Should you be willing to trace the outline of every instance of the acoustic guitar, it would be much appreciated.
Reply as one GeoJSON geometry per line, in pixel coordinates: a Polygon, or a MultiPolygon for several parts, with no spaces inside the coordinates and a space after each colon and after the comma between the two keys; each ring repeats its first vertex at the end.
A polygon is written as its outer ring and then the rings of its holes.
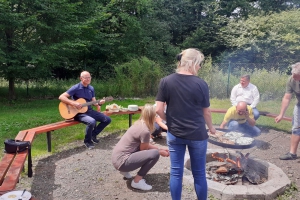
{"type": "Polygon", "coordinates": [[[82,98],[77,99],[76,102],[80,103],[82,106],[82,108],[81,109],[77,109],[77,108],[63,102],[60,102],[59,107],[59,111],[61,116],[65,119],[71,119],[75,117],[78,113],[84,113],[88,110],[88,106],[91,105],[98,103],[102,100],[108,101],[112,101],[113,99],[113,97],[106,97],[104,98],[99,100],[88,102],[86,102],[86,100],[82,98]]]}

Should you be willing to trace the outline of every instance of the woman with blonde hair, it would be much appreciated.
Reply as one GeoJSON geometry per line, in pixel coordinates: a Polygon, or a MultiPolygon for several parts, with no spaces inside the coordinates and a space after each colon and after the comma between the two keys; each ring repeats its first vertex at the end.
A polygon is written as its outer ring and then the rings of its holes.
{"type": "Polygon", "coordinates": [[[133,180],[132,179],[131,186],[134,188],[142,190],[151,190],[152,186],[147,184],[143,178],[148,172],[156,163],[158,160],[160,155],[165,157],[170,155],[167,149],[161,149],[149,143],[150,141],[150,134],[155,130],[154,124],[156,115],[154,105],[146,104],[142,110],[140,118],[130,127],[122,137],[113,150],[112,157],[112,162],[115,168],[126,178],[133,178],[129,172],[140,168],[133,180]]]}
{"type": "Polygon", "coordinates": [[[206,155],[208,134],[206,129],[206,125],[211,133],[215,134],[216,131],[212,124],[211,114],[210,110],[209,91],[207,83],[196,75],[201,67],[201,64],[204,60],[204,56],[198,49],[189,48],[177,55],[178,64],[176,72],[163,78],[160,83],[158,93],[156,97],[156,113],[164,120],[166,120],[168,126],[167,137],[167,143],[169,148],[171,164],[170,179],[170,188],[172,200],[181,200],[182,184],[182,179],[184,167],[184,159],[186,148],[188,148],[191,163],[191,167],[194,179],[194,185],[198,200],[207,200],[207,187],[205,167],[206,163],[206,155]],[[166,114],[164,111],[164,103],[168,104],[166,114]]]}

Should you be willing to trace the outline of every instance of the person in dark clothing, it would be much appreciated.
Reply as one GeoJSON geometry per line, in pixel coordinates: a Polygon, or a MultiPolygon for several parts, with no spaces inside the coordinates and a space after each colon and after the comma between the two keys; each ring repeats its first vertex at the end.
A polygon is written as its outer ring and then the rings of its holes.
{"type": "Polygon", "coordinates": [[[194,185],[198,200],[207,200],[207,190],[206,171],[205,167],[206,163],[206,157],[208,133],[206,129],[206,124],[211,134],[215,134],[216,131],[212,124],[209,96],[209,91],[207,83],[196,75],[201,67],[201,64],[204,59],[204,55],[196,49],[189,48],[183,51],[177,56],[178,62],[177,72],[163,78],[160,82],[158,92],[156,98],[156,113],[164,120],[166,120],[168,128],[167,135],[167,143],[169,148],[171,164],[170,179],[170,191],[173,200],[181,200],[182,181],[184,166],[184,159],[186,148],[188,148],[191,162],[191,167],[194,179],[194,185]],[[165,101],[167,105],[166,114],[164,111],[164,105],[165,101]]]}

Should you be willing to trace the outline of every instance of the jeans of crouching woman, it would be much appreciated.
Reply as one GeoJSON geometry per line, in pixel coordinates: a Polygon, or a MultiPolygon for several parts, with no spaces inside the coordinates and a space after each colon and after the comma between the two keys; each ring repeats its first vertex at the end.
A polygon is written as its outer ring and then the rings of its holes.
{"type": "Polygon", "coordinates": [[[207,192],[206,169],[206,158],[207,144],[207,140],[200,141],[190,140],[180,138],[173,135],[168,131],[167,134],[167,143],[169,148],[171,164],[170,179],[169,183],[170,185],[170,189],[172,200],[180,200],[182,191],[182,180],[184,168],[184,158],[186,150],[186,147],[188,147],[190,158],[191,168],[194,179],[194,185],[198,200],[207,200],[207,192]]]}

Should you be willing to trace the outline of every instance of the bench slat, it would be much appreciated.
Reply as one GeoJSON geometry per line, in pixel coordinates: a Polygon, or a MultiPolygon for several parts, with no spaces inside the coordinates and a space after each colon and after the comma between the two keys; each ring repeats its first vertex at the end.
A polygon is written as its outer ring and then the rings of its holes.
{"type": "Polygon", "coordinates": [[[24,130],[25,131],[20,131],[15,138],[16,140],[20,140],[23,141],[23,140],[26,136],[28,131],[24,130]]]}
{"type": "Polygon", "coordinates": [[[33,131],[37,134],[44,133],[46,132],[55,130],[70,126],[75,125],[81,123],[77,121],[62,121],[58,122],[42,126],[33,128],[28,130],[33,131]]]}
{"type": "Polygon", "coordinates": [[[0,170],[1,174],[0,179],[0,184],[1,186],[3,182],[6,174],[8,170],[8,169],[12,162],[14,158],[15,154],[4,154],[4,155],[0,163],[0,170]]]}
{"type": "Polygon", "coordinates": [[[33,141],[35,137],[35,133],[36,135],[35,131],[31,130],[29,130],[26,135],[24,139],[22,140],[24,141],[28,141],[32,144],[33,141]]]}
{"type": "MultiPolygon", "coordinates": [[[[16,154],[4,154],[4,155],[0,163],[0,184],[1,186],[3,182],[7,172],[14,159],[15,155],[16,154]]],[[[27,131],[20,131],[16,137],[15,138],[16,140],[20,140],[22,141],[25,137],[27,133],[27,131]]]]}
{"type": "Polygon", "coordinates": [[[0,192],[12,190],[14,189],[19,179],[20,174],[23,168],[28,152],[28,150],[27,150],[17,154],[13,160],[13,161],[10,166],[0,188],[0,192]]]}

